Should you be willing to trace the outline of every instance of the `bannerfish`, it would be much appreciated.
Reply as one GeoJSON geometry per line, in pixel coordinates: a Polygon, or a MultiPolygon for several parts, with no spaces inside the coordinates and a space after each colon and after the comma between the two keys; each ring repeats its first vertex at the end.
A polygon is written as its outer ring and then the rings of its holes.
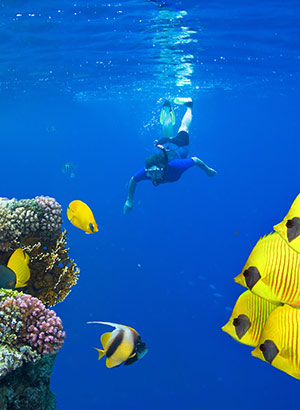
{"type": "Polygon", "coordinates": [[[18,288],[25,287],[30,277],[30,272],[28,264],[29,262],[29,257],[20,247],[14,251],[9,260],[6,266],[0,264],[0,287],[6,289],[13,289],[18,288]]]}
{"type": "Polygon", "coordinates": [[[274,232],[260,239],[253,249],[241,273],[233,279],[236,282],[246,287],[259,296],[276,303],[286,303],[295,306],[300,306],[300,254],[294,251],[281,237],[278,233],[274,232]]]}
{"type": "Polygon", "coordinates": [[[287,305],[283,305],[275,309],[270,315],[263,330],[260,340],[259,345],[251,352],[253,356],[258,358],[285,372],[295,378],[300,379],[300,310],[296,308],[287,305]]]}
{"type": "Polygon", "coordinates": [[[227,333],[237,341],[250,346],[257,346],[259,342],[262,331],[267,319],[271,313],[278,305],[272,303],[252,293],[251,291],[247,290],[239,296],[229,320],[222,328],[223,331],[227,333]]]}
{"type": "Polygon", "coordinates": [[[95,220],[94,216],[91,210],[88,205],[83,202],[79,200],[73,200],[69,205],[67,212],[67,216],[70,222],[75,226],[83,230],[86,234],[90,234],[98,232],[98,227],[95,220]]]}
{"type": "Polygon", "coordinates": [[[130,327],[123,325],[107,322],[94,321],[86,323],[91,324],[101,324],[111,326],[115,328],[113,331],[102,334],[100,339],[103,347],[103,349],[94,348],[99,352],[98,361],[106,354],[106,365],[109,369],[118,366],[124,363],[124,365],[129,365],[142,358],[148,351],[145,344],[142,341],[140,336],[137,331],[130,327]]]}
{"type": "Polygon", "coordinates": [[[282,222],[274,226],[273,228],[295,251],[300,253],[300,193],[294,201],[288,213],[285,217],[282,222]]]}

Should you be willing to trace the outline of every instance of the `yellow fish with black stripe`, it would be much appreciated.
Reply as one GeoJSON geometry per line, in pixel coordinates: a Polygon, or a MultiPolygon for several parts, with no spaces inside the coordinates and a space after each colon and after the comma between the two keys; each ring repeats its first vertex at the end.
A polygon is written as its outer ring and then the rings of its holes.
{"type": "Polygon", "coordinates": [[[109,368],[117,367],[124,363],[124,365],[129,365],[142,358],[148,351],[145,344],[142,341],[140,336],[137,331],[130,327],[109,322],[94,321],[86,323],[91,324],[99,324],[111,326],[115,328],[112,332],[108,332],[101,335],[101,341],[103,349],[94,348],[99,352],[98,361],[106,354],[106,366],[109,368]]]}
{"type": "Polygon", "coordinates": [[[259,342],[262,331],[267,319],[272,311],[278,306],[252,293],[252,292],[248,290],[240,295],[235,305],[229,320],[222,328],[223,331],[227,333],[237,341],[250,346],[257,346],[259,342]]]}
{"type": "Polygon", "coordinates": [[[90,234],[98,232],[98,227],[95,220],[94,216],[91,210],[88,205],[83,202],[79,200],[73,200],[69,205],[67,211],[67,216],[69,220],[72,224],[78,228],[83,230],[86,234],[90,234]]]}
{"type": "Polygon", "coordinates": [[[285,217],[282,222],[278,224],[273,227],[276,232],[289,244],[289,246],[297,252],[300,252],[300,193],[294,201],[288,213],[285,217]]]}
{"type": "Polygon", "coordinates": [[[286,303],[295,306],[300,306],[300,254],[294,251],[281,237],[278,233],[274,232],[260,239],[252,251],[242,271],[234,280],[241,285],[246,287],[259,296],[276,303],[286,303]]]}
{"type": "Polygon", "coordinates": [[[295,378],[300,379],[300,310],[288,305],[284,305],[275,309],[270,315],[263,330],[259,345],[252,352],[253,356],[269,363],[273,366],[285,372],[295,378]]]}
{"type": "Polygon", "coordinates": [[[7,266],[0,265],[0,288],[9,289],[21,288],[26,286],[28,281],[30,278],[30,270],[28,265],[29,261],[29,256],[21,248],[17,248],[10,257],[8,261],[7,266]]]}

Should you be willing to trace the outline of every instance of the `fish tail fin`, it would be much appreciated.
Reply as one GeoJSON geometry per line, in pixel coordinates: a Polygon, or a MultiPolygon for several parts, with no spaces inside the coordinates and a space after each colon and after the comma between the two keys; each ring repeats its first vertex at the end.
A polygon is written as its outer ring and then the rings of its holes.
{"type": "Polygon", "coordinates": [[[98,356],[98,360],[99,360],[105,355],[105,351],[101,349],[95,348],[94,349],[98,351],[99,355],[98,356]]]}
{"type": "Polygon", "coordinates": [[[26,287],[27,283],[30,278],[30,270],[28,265],[29,261],[29,256],[20,248],[19,248],[14,251],[9,260],[6,266],[10,269],[15,273],[16,277],[16,283],[15,288],[21,287],[26,287]]]}

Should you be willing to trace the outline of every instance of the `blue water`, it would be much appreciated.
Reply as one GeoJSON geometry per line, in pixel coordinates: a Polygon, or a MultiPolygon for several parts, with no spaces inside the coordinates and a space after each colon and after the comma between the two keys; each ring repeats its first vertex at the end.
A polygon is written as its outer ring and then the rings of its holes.
{"type": "MultiPolygon", "coordinates": [[[[241,270],[258,238],[272,230],[273,225],[281,221],[299,191],[299,165],[300,5],[298,1],[213,0],[176,2],[140,1],[101,2],[91,1],[16,1],[1,1],[0,109],[1,113],[1,196],[23,198],[45,195],[54,196],[63,206],[64,225],[68,232],[70,254],[81,269],[79,281],[65,301],[54,308],[63,321],[68,336],[56,360],[51,384],[59,410],[112,410],[120,408],[134,410],[266,409],[298,408],[299,381],[251,356],[251,348],[238,343],[221,331],[242,288],[232,280],[241,270]],[[128,215],[122,215],[129,179],[144,163],[145,158],[153,151],[153,140],[161,135],[159,116],[163,100],[179,96],[192,96],[194,103],[190,154],[198,156],[219,173],[210,179],[199,169],[188,170],[178,182],[157,187],[142,181],[137,187],[134,210],[128,215]],[[98,362],[95,347],[100,347],[100,334],[111,329],[85,323],[93,319],[126,324],[138,330],[150,351],[145,357],[131,366],[107,370],[104,359],[98,362]],[[65,213],[68,202],[79,198],[91,206],[100,229],[98,234],[86,235],[68,222],[65,213]],[[74,165],[75,179],[60,172],[63,164],[69,160],[74,165]]],[[[183,107],[175,106],[177,128],[184,113],[183,107]]]]}

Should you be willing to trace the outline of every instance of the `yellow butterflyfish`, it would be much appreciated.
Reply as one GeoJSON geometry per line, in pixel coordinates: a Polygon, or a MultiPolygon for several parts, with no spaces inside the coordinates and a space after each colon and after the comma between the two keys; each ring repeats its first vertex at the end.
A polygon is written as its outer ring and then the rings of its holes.
{"type": "Polygon", "coordinates": [[[253,356],[269,363],[273,366],[285,372],[295,378],[300,379],[300,310],[288,305],[284,305],[275,309],[270,315],[263,330],[258,346],[251,352],[253,356]]]}
{"type": "Polygon", "coordinates": [[[294,251],[281,237],[278,233],[274,232],[260,239],[253,249],[242,271],[234,280],[241,285],[246,287],[259,296],[276,303],[286,303],[295,306],[300,306],[300,254],[294,251]]]}
{"type": "Polygon", "coordinates": [[[259,342],[262,331],[267,319],[271,313],[278,305],[270,302],[252,293],[252,292],[248,290],[240,295],[235,305],[229,320],[222,328],[223,331],[227,333],[236,340],[244,344],[252,346],[257,346],[259,342]]]}
{"type": "Polygon", "coordinates": [[[86,322],[89,324],[99,324],[111,326],[115,328],[112,332],[108,332],[101,335],[101,341],[103,349],[94,348],[99,352],[98,359],[99,360],[106,354],[106,366],[109,368],[117,367],[124,363],[124,365],[129,365],[142,358],[146,354],[148,350],[136,330],[127,326],[108,322],[92,321],[94,322],[86,322]]]}
{"type": "Polygon", "coordinates": [[[21,248],[17,248],[10,257],[7,266],[0,265],[0,287],[7,289],[13,289],[23,287],[25,287],[30,277],[30,270],[28,265],[29,261],[29,257],[21,248]]]}
{"type": "Polygon", "coordinates": [[[79,200],[73,200],[69,205],[67,212],[67,216],[70,222],[75,226],[83,230],[86,234],[90,234],[98,232],[98,227],[95,220],[94,216],[91,210],[88,205],[83,202],[79,200]]]}
{"type": "Polygon", "coordinates": [[[291,248],[300,253],[300,193],[294,201],[288,213],[285,217],[282,222],[278,224],[273,227],[276,232],[288,243],[291,248]]]}

